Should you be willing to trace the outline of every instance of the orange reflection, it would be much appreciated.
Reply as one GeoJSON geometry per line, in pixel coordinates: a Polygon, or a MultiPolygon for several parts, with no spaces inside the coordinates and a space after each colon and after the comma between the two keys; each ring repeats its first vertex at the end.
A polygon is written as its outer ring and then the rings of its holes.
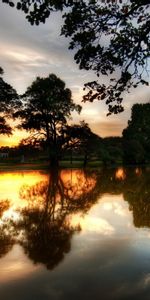
{"type": "Polygon", "coordinates": [[[43,174],[38,171],[30,171],[26,172],[16,172],[0,173],[0,198],[1,200],[5,199],[6,200],[7,199],[11,201],[11,207],[13,207],[13,209],[16,209],[20,207],[24,207],[27,203],[28,202],[20,200],[19,193],[21,186],[26,184],[30,186],[31,186],[42,180],[46,180],[47,176],[46,174],[43,174]]]}
{"type": "Polygon", "coordinates": [[[70,197],[74,196],[75,199],[79,197],[84,193],[87,193],[91,191],[95,186],[96,182],[96,178],[94,177],[86,176],[85,172],[82,170],[62,170],[60,174],[60,176],[62,180],[64,185],[69,191],[70,197]]]}
{"type": "MultiPolygon", "coordinates": [[[[50,184],[52,180],[50,175],[39,171],[27,171],[25,172],[13,172],[3,173],[5,172],[0,173],[0,200],[7,199],[10,201],[11,207],[7,211],[7,215],[5,211],[5,214],[7,217],[12,215],[14,210],[25,207],[28,203],[29,197],[28,193],[31,187],[35,187],[33,191],[35,198],[34,205],[39,205],[43,200],[43,198],[39,199],[38,195],[38,191],[45,189],[46,193],[46,187],[48,184],[48,180],[50,184]],[[22,192],[22,196],[20,196],[20,192],[22,192]]],[[[96,178],[85,175],[84,171],[80,170],[62,170],[60,173],[60,178],[63,184],[63,186],[70,198],[77,199],[83,194],[91,191],[94,187],[96,183],[96,178]]],[[[59,201],[60,196],[57,193],[56,197],[59,201]]]]}
{"type": "Polygon", "coordinates": [[[116,179],[123,180],[127,177],[126,176],[125,172],[123,168],[119,168],[116,170],[115,177],[116,179]]]}
{"type": "Polygon", "coordinates": [[[140,168],[136,168],[135,171],[135,173],[137,176],[141,176],[142,174],[142,169],[140,168]]]}

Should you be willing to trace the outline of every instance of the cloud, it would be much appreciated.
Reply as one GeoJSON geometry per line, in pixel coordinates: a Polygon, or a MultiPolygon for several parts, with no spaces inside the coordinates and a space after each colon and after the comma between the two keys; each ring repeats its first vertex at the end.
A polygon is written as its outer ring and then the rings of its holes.
{"type": "MultiPolygon", "coordinates": [[[[0,56],[0,66],[2,66],[5,72],[4,79],[15,87],[19,93],[23,93],[26,89],[37,76],[46,76],[50,73],[54,73],[66,82],[66,86],[72,90],[74,100],[84,106],[80,116],[74,115],[74,123],[84,119],[96,133],[102,136],[121,135],[122,130],[126,127],[127,121],[130,117],[132,104],[138,102],[145,102],[149,100],[149,96],[148,95],[149,89],[143,86],[133,90],[132,93],[124,95],[124,100],[125,112],[119,115],[107,118],[106,116],[108,109],[104,101],[96,101],[93,103],[81,103],[84,83],[97,79],[93,72],[84,70],[80,70],[73,59],[74,51],[69,51],[68,46],[69,40],[60,35],[60,31],[62,22],[61,13],[53,13],[46,23],[39,26],[31,26],[27,21],[24,14],[21,12],[11,8],[7,5],[1,2],[0,5],[0,33],[1,37],[0,56]]],[[[109,77],[100,76],[99,81],[101,82],[108,82],[109,77]]]]}
{"type": "Polygon", "coordinates": [[[85,219],[81,219],[80,223],[82,230],[83,230],[87,233],[88,232],[92,232],[103,235],[110,236],[108,235],[113,235],[115,231],[114,227],[106,220],[102,218],[98,217],[87,216],[85,219]]]}
{"type": "Polygon", "coordinates": [[[126,125],[126,121],[122,122],[118,120],[112,122],[108,120],[108,121],[97,122],[93,122],[91,123],[91,127],[94,132],[98,134],[102,137],[111,136],[121,136],[122,131],[125,127],[126,125]]]}

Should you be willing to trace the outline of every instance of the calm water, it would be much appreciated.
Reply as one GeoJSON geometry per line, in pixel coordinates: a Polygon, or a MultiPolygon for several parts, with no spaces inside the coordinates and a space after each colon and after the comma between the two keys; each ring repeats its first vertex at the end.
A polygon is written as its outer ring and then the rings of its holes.
{"type": "Polygon", "coordinates": [[[84,172],[83,170],[64,170],[50,174],[38,171],[30,172],[0,172],[0,299],[10,300],[43,300],[106,299],[132,299],[141,300],[150,299],[150,169],[117,169],[84,172]]]}

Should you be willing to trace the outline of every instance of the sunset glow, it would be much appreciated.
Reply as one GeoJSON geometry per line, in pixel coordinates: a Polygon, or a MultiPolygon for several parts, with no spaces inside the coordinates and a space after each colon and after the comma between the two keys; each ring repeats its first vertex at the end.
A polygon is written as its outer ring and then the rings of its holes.
{"type": "Polygon", "coordinates": [[[28,137],[29,134],[25,131],[15,130],[13,134],[14,135],[7,136],[1,135],[0,138],[0,147],[5,146],[13,147],[18,146],[19,142],[23,139],[28,137]]]}
{"type": "MultiPolygon", "coordinates": [[[[13,210],[25,207],[30,199],[28,199],[29,195],[26,192],[26,188],[28,192],[30,187],[36,186],[40,188],[41,183],[48,185],[49,180],[49,174],[38,172],[40,171],[25,171],[27,172],[0,173],[0,200],[6,200],[10,201],[11,206],[8,210],[7,215],[12,216],[13,210]],[[8,188],[9,185],[9,190],[8,188]]],[[[60,177],[63,183],[64,187],[69,193],[69,197],[75,200],[79,198],[82,194],[90,192],[94,187],[96,183],[96,179],[89,177],[86,178],[84,172],[81,170],[61,170],[60,177]]],[[[35,195],[35,202],[32,203],[38,207],[40,203],[45,201],[45,199],[39,198],[38,191],[35,195]]],[[[60,195],[56,195],[58,200],[60,199],[60,195]]],[[[46,185],[45,188],[46,190],[46,185]]]]}
{"type": "MultiPolygon", "coordinates": [[[[12,85],[17,91],[19,94],[23,94],[37,76],[44,77],[51,73],[54,73],[65,81],[66,85],[72,92],[73,98],[76,103],[81,104],[83,108],[80,115],[73,114],[73,123],[77,123],[82,120],[86,121],[94,132],[102,137],[109,136],[122,136],[122,131],[127,125],[127,123],[131,115],[131,108],[134,103],[140,102],[144,103],[148,101],[149,97],[149,87],[141,86],[136,89],[133,89],[132,93],[124,93],[124,104],[125,110],[123,113],[107,117],[108,107],[106,106],[104,101],[95,101],[92,103],[85,103],[81,102],[84,93],[83,88],[85,83],[96,79],[95,73],[89,71],[79,70],[78,65],[75,64],[72,53],[68,49],[68,40],[61,36],[60,35],[60,31],[62,22],[60,14],[52,15],[43,26],[31,26],[20,12],[14,9],[10,9],[8,5],[0,2],[0,22],[1,44],[0,52],[1,60],[1,66],[4,70],[4,80],[12,85]]],[[[24,132],[15,131],[12,137],[0,136],[0,146],[15,146],[19,143],[21,139],[26,137],[26,133],[24,132]]],[[[100,80],[106,84],[108,79],[101,75],[100,80]]]]}
{"type": "Polygon", "coordinates": [[[0,51],[0,300],[101,300],[150,300],[150,143],[150,99],[149,95],[150,79],[149,41],[150,35],[150,0],[84,0],[80,1],[24,0],[0,0],[0,36],[1,40],[0,51]]]}
{"type": "Polygon", "coordinates": [[[37,171],[26,171],[28,172],[24,172],[2,173],[1,171],[0,176],[0,199],[3,200],[7,199],[10,200],[11,204],[11,208],[12,206],[14,210],[20,207],[24,207],[27,203],[26,201],[20,200],[19,194],[21,186],[25,185],[26,184],[30,186],[31,186],[42,180],[46,180],[48,176],[37,171]]]}

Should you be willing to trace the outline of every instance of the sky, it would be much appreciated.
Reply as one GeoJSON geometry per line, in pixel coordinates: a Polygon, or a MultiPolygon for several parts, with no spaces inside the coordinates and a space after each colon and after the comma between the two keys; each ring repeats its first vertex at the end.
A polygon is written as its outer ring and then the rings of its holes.
{"type": "MultiPolygon", "coordinates": [[[[130,118],[131,114],[131,108],[134,103],[143,103],[149,101],[149,87],[139,87],[135,89],[129,94],[124,94],[124,106],[125,110],[123,113],[107,117],[107,107],[103,101],[96,101],[92,103],[81,103],[84,83],[95,80],[96,78],[93,72],[90,71],[80,70],[73,58],[74,54],[72,50],[68,50],[68,40],[67,38],[60,36],[61,21],[61,13],[52,14],[45,24],[41,24],[40,26],[31,26],[27,21],[23,13],[1,2],[0,3],[0,38],[1,42],[0,47],[0,65],[4,70],[4,80],[13,86],[21,95],[37,76],[45,77],[52,73],[61,78],[66,83],[66,87],[72,91],[72,95],[75,102],[82,105],[82,111],[80,115],[74,113],[72,122],[76,123],[82,120],[86,121],[94,132],[102,137],[109,136],[121,136],[123,129],[127,126],[127,122],[130,118]]],[[[26,133],[24,132],[15,131],[12,137],[0,136],[0,146],[7,146],[16,145],[22,138],[26,137],[26,133]]],[[[100,76],[99,81],[106,80],[100,76]]]]}

